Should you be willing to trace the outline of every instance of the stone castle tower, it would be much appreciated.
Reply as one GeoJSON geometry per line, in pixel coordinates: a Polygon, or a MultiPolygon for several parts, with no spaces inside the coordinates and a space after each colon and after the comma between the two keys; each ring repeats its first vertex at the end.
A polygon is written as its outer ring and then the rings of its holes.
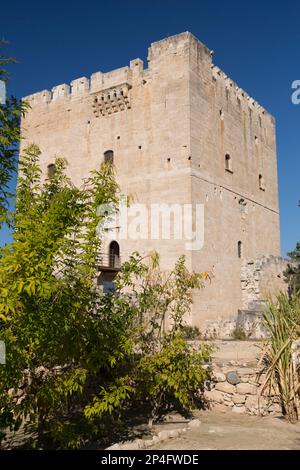
{"type": "MultiPolygon", "coordinates": [[[[186,32],[151,44],[148,53],[148,65],[146,69],[140,59],[132,60],[129,66],[106,73],[96,72],[89,78],[83,77],[72,81],[71,86],[65,84],[25,97],[32,107],[22,122],[23,147],[34,141],[42,151],[42,166],[45,171],[51,167],[55,155],[62,155],[68,160],[68,175],[77,186],[92,168],[97,168],[105,158],[114,161],[118,181],[124,194],[132,194],[134,202],[144,204],[204,204],[204,244],[200,250],[187,250],[185,240],[144,239],[122,240],[107,247],[107,254],[124,259],[133,251],[145,253],[155,250],[159,251],[163,269],[170,269],[181,254],[185,254],[188,267],[196,271],[209,271],[213,277],[205,289],[195,293],[191,324],[202,327],[213,321],[225,321],[236,316],[239,309],[245,308],[245,280],[241,274],[249,261],[272,255],[275,261],[280,251],[280,243],[275,126],[274,118],[212,63],[211,52],[190,33],[186,32]]],[[[103,270],[103,276],[112,279],[118,266],[110,262],[103,270]]],[[[258,294],[256,285],[254,295],[258,294]]]]}

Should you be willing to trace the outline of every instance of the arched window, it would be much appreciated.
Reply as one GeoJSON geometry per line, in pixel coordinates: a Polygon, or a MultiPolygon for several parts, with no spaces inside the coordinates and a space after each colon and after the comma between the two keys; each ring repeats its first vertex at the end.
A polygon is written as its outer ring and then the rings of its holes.
{"type": "Polygon", "coordinates": [[[264,179],[262,175],[263,174],[259,174],[259,189],[265,191],[265,186],[264,179]]]}
{"type": "Polygon", "coordinates": [[[109,164],[113,164],[114,160],[114,152],[112,150],[108,150],[104,152],[104,163],[109,164]]]}
{"type": "Polygon", "coordinates": [[[228,154],[226,154],[225,157],[225,170],[229,172],[233,173],[232,166],[232,160],[230,155],[228,154]]]}
{"type": "Polygon", "coordinates": [[[116,268],[120,267],[120,249],[119,245],[116,241],[112,241],[109,246],[109,266],[112,267],[116,268]]]}
{"type": "Polygon", "coordinates": [[[238,241],[238,257],[241,258],[242,258],[243,253],[242,252],[242,241],[238,241]]]}
{"type": "Polygon", "coordinates": [[[50,177],[54,176],[56,169],[56,165],[53,163],[52,163],[47,166],[47,170],[48,178],[52,178],[50,177]]]}

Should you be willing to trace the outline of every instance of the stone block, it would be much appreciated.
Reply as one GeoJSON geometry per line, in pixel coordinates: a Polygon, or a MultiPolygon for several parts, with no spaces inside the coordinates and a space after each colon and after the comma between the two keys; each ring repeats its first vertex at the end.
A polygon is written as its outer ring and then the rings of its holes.
{"type": "Polygon", "coordinates": [[[190,427],[188,428],[198,428],[201,424],[200,420],[198,419],[194,419],[190,421],[188,426],[190,427]]]}
{"type": "Polygon", "coordinates": [[[224,394],[221,392],[216,390],[212,390],[210,391],[206,391],[205,393],[205,397],[208,401],[212,402],[223,403],[224,401],[224,394]]]}
{"type": "Polygon", "coordinates": [[[236,390],[238,394],[243,394],[256,395],[257,393],[257,387],[254,385],[247,383],[241,383],[236,386],[236,390]]]}
{"type": "Polygon", "coordinates": [[[233,394],[232,400],[234,404],[241,404],[245,403],[246,399],[246,396],[245,395],[235,394],[234,396],[233,394]]]}
{"type": "Polygon", "coordinates": [[[220,372],[214,372],[213,375],[213,380],[216,382],[224,382],[226,381],[226,377],[224,373],[220,372]]]}
{"type": "Polygon", "coordinates": [[[236,413],[242,414],[246,413],[246,409],[245,406],[233,406],[232,411],[236,413]]]}
{"type": "Polygon", "coordinates": [[[235,386],[230,384],[226,382],[219,382],[221,383],[217,383],[215,387],[216,390],[219,391],[226,393],[233,394],[237,391],[236,390],[235,386]]]}
{"type": "Polygon", "coordinates": [[[251,375],[255,375],[255,370],[251,368],[247,368],[246,367],[242,368],[239,368],[237,371],[238,375],[240,376],[251,375]]]}

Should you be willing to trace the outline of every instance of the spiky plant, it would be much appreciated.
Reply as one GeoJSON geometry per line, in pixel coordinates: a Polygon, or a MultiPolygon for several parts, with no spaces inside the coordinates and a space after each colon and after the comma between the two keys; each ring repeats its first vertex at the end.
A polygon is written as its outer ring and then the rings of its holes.
{"type": "Polygon", "coordinates": [[[263,313],[263,323],[268,332],[268,337],[263,351],[261,360],[265,367],[266,377],[262,387],[261,393],[268,388],[277,392],[280,398],[284,416],[291,422],[296,422],[300,417],[299,397],[300,387],[299,381],[300,371],[300,363],[294,360],[293,350],[295,343],[300,337],[300,300],[298,296],[294,295],[290,298],[284,293],[280,293],[275,300],[268,300],[267,307],[263,313]]]}

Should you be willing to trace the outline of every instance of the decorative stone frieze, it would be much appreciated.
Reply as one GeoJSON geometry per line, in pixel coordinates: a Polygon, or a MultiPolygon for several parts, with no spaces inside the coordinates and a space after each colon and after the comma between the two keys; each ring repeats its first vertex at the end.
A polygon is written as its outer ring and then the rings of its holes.
{"type": "Polygon", "coordinates": [[[129,84],[122,84],[122,85],[102,91],[96,94],[93,98],[93,110],[96,117],[104,116],[111,114],[131,108],[130,99],[130,88],[131,88],[129,84]]]}

